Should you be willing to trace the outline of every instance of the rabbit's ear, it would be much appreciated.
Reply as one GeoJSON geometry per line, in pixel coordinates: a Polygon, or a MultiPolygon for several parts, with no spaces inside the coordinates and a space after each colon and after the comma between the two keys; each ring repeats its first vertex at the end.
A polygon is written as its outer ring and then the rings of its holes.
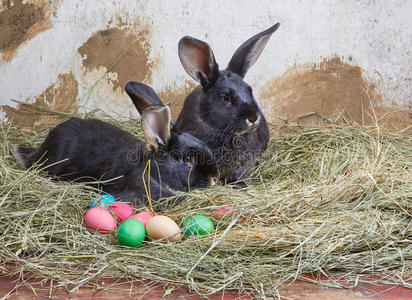
{"type": "Polygon", "coordinates": [[[199,40],[188,36],[184,36],[179,42],[178,47],[179,58],[185,70],[192,78],[201,83],[202,86],[206,89],[213,86],[220,74],[218,65],[215,60],[213,52],[209,45],[205,42],[199,40]]]}
{"type": "Polygon", "coordinates": [[[125,90],[131,99],[141,116],[143,111],[147,108],[151,106],[163,106],[163,104],[154,90],[150,87],[142,83],[132,81],[128,81],[125,86],[125,90]]]}
{"type": "Polygon", "coordinates": [[[170,110],[168,106],[152,106],[145,109],[142,114],[142,126],[144,134],[148,143],[156,150],[158,149],[159,145],[167,145],[171,136],[170,129],[171,115],[170,110]]]}
{"type": "Polygon", "coordinates": [[[266,30],[252,37],[242,44],[236,51],[232,57],[228,65],[227,70],[231,71],[237,74],[243,78],[250,67],[254,64],[261,54],[272,34],[281,25],[278,23],[266,30]]]}

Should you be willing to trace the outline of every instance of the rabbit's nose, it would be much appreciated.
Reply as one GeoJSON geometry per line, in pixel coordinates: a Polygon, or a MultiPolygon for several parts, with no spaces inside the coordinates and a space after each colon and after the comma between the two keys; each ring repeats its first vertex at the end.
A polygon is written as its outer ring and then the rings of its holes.
{"type": "Polygon", "coordinates": [[[218,183],[219,179],[218,177],[211,177],[210,180],[210,184],[212,187],[218,183]]]}
{"type": "Polygon", "coordinates": [[[256,122],[257,122],[259,118],[257,114],[251,114],[253,115],[249,115],[247,118],[247,121],[248,125],[252,125],[256,122]]]}

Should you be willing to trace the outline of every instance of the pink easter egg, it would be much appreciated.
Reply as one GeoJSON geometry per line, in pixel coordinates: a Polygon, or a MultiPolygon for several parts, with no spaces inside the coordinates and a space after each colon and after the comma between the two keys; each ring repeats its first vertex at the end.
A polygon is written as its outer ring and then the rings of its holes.
{"type": "Polygon", "coordinates": [[[148,211],[144,211],[139,213],[138,213],[131,216],[128,218],[130,219],[132,218],[137,220],[141,222],[145,227],[146,225],[151,218],[158,214],[153,214],[152,212],[148,211]]]}
{"type": "Polygon", "coordinates": [[[235,210],[234,210],[233,206],[229,205],[224,205],[220,207],[212,210],[212,213],[213,217],[217,217],[226,216],[233,214],[237,214],[238,212],[235,210]]]}
{"type": "Polygon", "coordinates": [[[116,202],[110,206],[110,210],[114,213],[116,217],[118,222],[120,223],[129,218],[133,213],[133,209],[128,203],[116,202]]]}
{"type": "Polygon", "coordinates": [[[86,227],[90,229],[98,232],[104,234],[108,234],[115,230],[116,226],[115,221],[112,215],[107,210],[102,207],[95,207],[88,210],[85,215],[84,219],[86,227]]]}

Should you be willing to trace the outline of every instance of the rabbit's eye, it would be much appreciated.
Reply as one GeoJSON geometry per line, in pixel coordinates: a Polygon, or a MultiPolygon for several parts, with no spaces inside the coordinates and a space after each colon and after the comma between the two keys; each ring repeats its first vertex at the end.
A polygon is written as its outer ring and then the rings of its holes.
{"type": "Polygon", "coordinates": [[[195,163],[195,156],[191,155],[188,155],[186,159],[186,162],[194,165],[195,163]]]}
{"type": "Polygon", "coordinates": [[[196,162],[195,157],[194,155],[188,155],[184,156],[181,160],[181,162],[191,167],[193,167],[194,166],[196,162]]]}
{"type": "Polygon", "coordinates": [[[232,102],[230,96],[226,94],[221,94],[221,99],[224,103],[229,104],[233,103],[232,102]]]}

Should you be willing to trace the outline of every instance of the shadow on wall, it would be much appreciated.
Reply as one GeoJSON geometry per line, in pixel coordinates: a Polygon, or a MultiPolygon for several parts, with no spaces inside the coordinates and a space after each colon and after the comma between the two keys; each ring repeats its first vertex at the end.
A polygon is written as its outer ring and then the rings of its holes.
{"type": "Polygon", "coordinates": [[[343,62],[340,57],[334,57],[330,59],[325,59],[318,65],[313,64],[293,67],[280,77],[272,80],[265,85],[260,95],[260,102],[267,114],[268,122],[295,122],[303,125],[325,123],[329,119],[341,123],[370,125],[377,119],[386,124],[391,129],[401,129],[412,125],[411,108],[390,108],[383,106],[382,97],[375,92],[375,85],[366,83],[362,76],[362,71],[360,67],[351,65],[343,62]]]}

